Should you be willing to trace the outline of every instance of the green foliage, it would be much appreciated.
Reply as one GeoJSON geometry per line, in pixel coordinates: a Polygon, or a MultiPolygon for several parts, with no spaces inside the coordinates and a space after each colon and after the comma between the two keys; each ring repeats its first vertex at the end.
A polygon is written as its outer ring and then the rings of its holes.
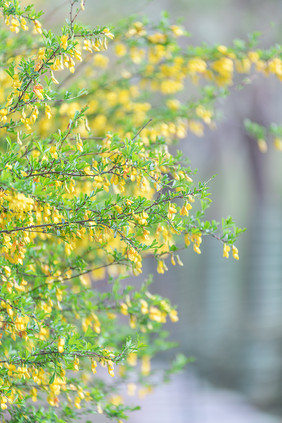
{"type": "MultiPolygon", "coordinates": [[[[114,35],[107,26],[90,28],[76,22],[85,1],[71,0],[69,17],[58,35],[43,28],[39,21],[41,14],[31,6],[23,7],[17,0],[0,1],[3,18],[7,27],[0,30],[0,57],[1,61],[0,114],[1,147],[0,156],[0,266],[1,279],[0,308],[3,356],[0,362],[0,402],[3,412],[8,408],[11,422],[32,421],[54,422],[71,421],[79,413],[102,413],[115,420],[126,419],[128,412],[138,408],[125,406],[120,389],[126,385],[130,396],[136,391],[141,397],[150,392],[156,381],[150,360],[160,352],[176,348],[164,326],[168,318],[175,323],[178,319],[176,307],[167,299],[150,292],[151,277],[142,282],[127,278],[142,274],[142,263],[149,256],[155,259],[157,271],[162,274],[167,270],[167,259],[174,265],[183,265],[178,253],[190,245],[200,255],[203,236],[211,236],[223,245],[223,256],[240,259],[235,243],[240,232],[231,218],[207,221],[204,214],[211,203],[208,181],[201,181],[180,151],[175,151],[174,145],[189,132],[202,137],[206,129],[213,129],[218,112],[216,108],[218,98],[228,96],[232,86],[244,86],[245,76],[253,72],[272,73],[281,80],[280,46],[264,50],[254,50],[259,34],[254,34],[247,40],[235,40],[231,47],[206,45],[181,47],[178,38],[190,35],[181,26],[173,25],[165,12],[157,25],[144,18],[130,18],[121,22],[114,35]],[[185,97],[186,88],[194,84],[198,95],[185,97]],[[50,406],[31,406],[38,398],[50,406]],[[110,382],[105,370],[115,381],[110,382]],[[110,53],[106,54],[108,40],[110,53]]],[[[179,353],[162,375],[165,382],[190,361],[179,353]]],[[[263,140],[267,129],[246,119],[245,127],[252,136],[263,140]]],[[[276,147],[280,149],[281,128],[274,124],[269,128],[276,147]]]]}

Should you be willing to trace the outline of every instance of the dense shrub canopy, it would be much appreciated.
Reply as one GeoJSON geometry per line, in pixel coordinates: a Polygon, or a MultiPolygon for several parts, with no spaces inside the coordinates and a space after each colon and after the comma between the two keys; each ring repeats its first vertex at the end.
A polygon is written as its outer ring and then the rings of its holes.
{"type": "MultiPolygon", "coordinates": [[[[126,384],[128,395],[144,396],[155,383],[149,360],[158,352],[173,347],[163,326],[168,318],[175,323],[178,319],[176,308],[168,300],[150,292],[151,278],[131,286],[123,280],[129,275],[141,275],[143,258],[153,255],[158,273],[167,271],[167,262],[182,266],[178,251],[190,246],[200,255],[203,236],[211,236],[223,244],[223,256],[240,259],[235,244],[239,231],[230,217],[219,222],[205,220],[205,211],[210,203],[207,181],[195,181],[195,173],[180,152],[173,153],[175,143],[190,131],[201,137],[206,128],[215,128],[217,98],[227,95],[231,86],[250,83],[255,72],[272,73],[282,80],[281,52],[278,47],[266,51],[255,49],[256,33],[246,41],[236,40],[232,47],[219,46],[181,47],[178,41],[190,35],[180,26],[172,25],[164,14],[159,24],[153,24],[144,18],[130,18],[113,29],[106,27],[89,28],[77,23],[80,12],[85,8],[85,1],[70,0],[70,16],[58,35],[42,26],[40,14],[32,6],[24,7],[16,0],[1,0],[2,23],[0,31],[0,122],[1,144],[0,161],[1,323],[0,399],[2,412],[13,422],[24,421],[67,421],[75,416],[74,410],[98,412],[118,420],[125,418],[128,410],[119,390],[126,384]],[[30,405],[40,399],[47,400],[51,408],[30,405]],[[108,289],[99,289],[101,280],[107,280],[108,289]],[[194,98],[189,95],[191,84],[196,86],[194,98]]],[[[262,151],[266,151],[265,128],[247,120],[246,127],[257,138],[262,151]]],[[[164,380],[173,372],[181,369],[187,360],[179,354],[170,368],[164,372],[164,380]]],[[[281,149],[281,129],[273,124],[269,131],[277,148],[281,149]]]]}

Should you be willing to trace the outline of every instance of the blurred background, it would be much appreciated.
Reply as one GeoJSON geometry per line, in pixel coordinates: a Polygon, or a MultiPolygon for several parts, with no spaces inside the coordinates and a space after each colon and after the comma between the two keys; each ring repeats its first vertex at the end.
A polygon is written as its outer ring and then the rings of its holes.
{"type": "MultiPolygon", "coordinates": [[[[181,256],[185,267],[170,268],[166,274],[161,276],[155,275],[154,290],[170,298],[174,304],[178,304],[180,322],[171,326],[172,338],[180,343],[179,350],[197,359],[180,376],[176,376],[170,385],[162,386],[153,394],[140,402],[143,411],[131,415],[130,422],[179,423],[230,423],[234,422],[277,423],[282,421],[282,192],[282,154],[270,147],[265,155],[258,150],[256,141],[246,134],[243,123],[245,117],[266,126],[272,122],[282,123],[282,87],[277,78],[258,76],[252,85],[246,86],[243,91],[233,90],[229,98],[221,101],[222,117],[215,131],[206,132],[205,137],[200,139],[190,134],[181,144],[181,148],[190,159],[193,168],[199,168],[199,178],[204,181],[216,173],[216,177],[211,183],[213,204],[209,211],[209,217],[218,220],[223,216],[232,215],[239,227],[247,227],[247,231],[241,235],[238,245],[240,256],[240,262],[223,259],[221,248],[213,239],[205,239],[201,257],[187,249],[181,256]]],[[[181,16],[181,22],[191,34],[190,42],[195,45],[203,42],[229,45],[234,38],[246,38],[247,33],[258,31],[262,33],[261,44],[265,47],[281,42],[282,0],[140,0],[136,3],[129,0],[88,0],[86,12],[79,18],[92,25],[116,24],[118,20],[133,13],[144,13],[152,19],[158,19],[162,10],[167,10],[176,22],[181,16]]],[[[47,25],[58,26],[67,15],[68,3],[61,0],[43,0],[35,3],[46,10],[47,25]]],[[[148,264],[148,272],[152,273],[156,266],[148,264]]]]}

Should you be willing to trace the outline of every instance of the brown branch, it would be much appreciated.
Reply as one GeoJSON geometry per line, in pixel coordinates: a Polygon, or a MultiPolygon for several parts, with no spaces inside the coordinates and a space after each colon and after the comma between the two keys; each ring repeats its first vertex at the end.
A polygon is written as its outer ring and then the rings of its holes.
{"type": "MultiPolygon", "coordinates": [[[[72,275],[72,276],[52,281],[52,284],[56,283],[60,283],[66,281],[71,280],[77,277],[87,274],[91,272],[117,264],[124,264],[122,261],[122,260],[118,261],[114,261],[110,263],[96,267],[89,269],[86,270],[78,274],[72,275]]],[[[37,290],[48,284],[49,283],[45,282],[29,290],[27,293],[28,294],[37,290]]]]}
{"type": "Polygon", "coordinates": [[[132,141],[137,138],[138,135],[151,123],[152,119],[151,117],[140,129],[135,135],[132,139],[132,141]]]}

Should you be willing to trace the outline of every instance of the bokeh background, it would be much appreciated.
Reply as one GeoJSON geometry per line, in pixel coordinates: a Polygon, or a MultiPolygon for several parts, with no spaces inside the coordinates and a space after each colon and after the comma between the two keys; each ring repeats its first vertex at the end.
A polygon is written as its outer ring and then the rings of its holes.
{"type": "MultiPolygon", "coordinates": [[[[130,416],[130,422],[179,423],[277,423],[282,421],[282,205],[281,191],[282,179],[282,154],[270,146],[266,155],[258,151],[257,142],[246,134],[243,123],[245,117],[267,126],[270,122],[282,123],[282,85],[273,77],[259,76],[242,90],[233,90],[228,98],[220,101],[218,105],[222,115],[215,131],[207,132],[201,140],[190,134],[181,144],[181,148],[190,159],[192,167],[199,169],[199,178],[204,181],[216,173],[216,177],[211,183],[213,204],[209,211],[209,217],[219,220],[223,216],[232,215],[239,227],[248,227],[238,242],[240,262],[223,259],[220,246],[212,239],[205,239],[201,257],[187,250],[181,256],[185,266],[171,269],[162,277],[155,275],[155,290],[171,298],[172,302],[179,305],[180,322],[171,326],[172,338],[180,343],[179,351],[196,358],[195,362],[189,365],[183,374],[175,377],[170,385],[161,387],[149,397],[139,402],[143,410],[130,416]]],[[[134,13],[145,14],[156,21],[162,10],[167,10],[173,21],[180,20],[192,35],[189,41],[193,44],[209,43],[230,44],[234,38],[246,38],[247,33],[261,31],[261,45],[265,47],[281,42],[282,28],[282,0],[276,0],[118,0],[88,0],[86,11],[80,18],[91,25],[118,24],[119,19],[134,13]]],[[[43,0],[35,2],[38,7],[46,10],[45,25],[60,26],[68,11],[68,1],[58,0],[43,0]]],[[[160,357],[161,363],[155,362],[156,366],[165,365],[172,358],[168,355],[160,357]]],[[[147,272],[153,272],[156,267],[147,263],[147,272]]],[[[94,415],[93,421],[102,423],[103,419],[94,415]]]]}

